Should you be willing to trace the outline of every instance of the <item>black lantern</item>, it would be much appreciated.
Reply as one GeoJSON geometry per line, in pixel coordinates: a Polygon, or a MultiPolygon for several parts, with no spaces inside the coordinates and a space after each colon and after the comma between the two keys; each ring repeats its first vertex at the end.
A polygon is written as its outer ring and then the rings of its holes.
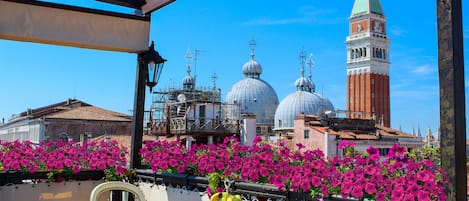
{"type": "Polygon", "coordinates": [[[150,91],[151,93],[153,87],[156,86],[160,77],[164,64],[167,60],[161,57],[159,53],[154,49],[154,43],[152,40],[151,46],[150,46],[148,51],[142,56],[142,62],[147,66],[146,79],[146,85],[150,87],[150,91]]]}

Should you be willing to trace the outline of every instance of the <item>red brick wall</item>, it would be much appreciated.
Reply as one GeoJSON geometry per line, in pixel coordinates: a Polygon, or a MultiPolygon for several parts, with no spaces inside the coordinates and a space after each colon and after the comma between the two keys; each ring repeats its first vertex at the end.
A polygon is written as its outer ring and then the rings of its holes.
{"type": "Polygon", "coordinates": [[[348,75],[347,80],[347,110],[354,112],[363,112],[362,116],[358,114],[353,114],[347,117],[356,118],[371,118],[374,113],[378,122],[383,116],[384,120],[384,126],[389,127],[390,125],[390,106],[389,75],[382,75],[366,73],[362,74],[348,75]],[[374,106],[374,112],[372,111],[374,106]]]}

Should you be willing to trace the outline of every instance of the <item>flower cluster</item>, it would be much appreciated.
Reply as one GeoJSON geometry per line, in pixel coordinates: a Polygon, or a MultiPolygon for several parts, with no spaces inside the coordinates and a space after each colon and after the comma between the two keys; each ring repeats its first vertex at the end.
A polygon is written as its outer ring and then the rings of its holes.
{"type": "MultiPolygon", "coordinates": [[[[340,149],[351,150],[348,155],[342,158],[337,157],[326,159],[320,150],[305,150],[300,143],[297,150],[289,150],[284,143],[274,144],[263,143],[256,138],[253,146],[243,146],[234,138],[226,138],[223,143],[216,145],[201,145],[193,147],[189,150],[177,142],[159,141],[146,143],[141,152],[144,164],[156,171],[184,173],[206,176],[219,175],[220,179],[230,179],[274,185],[281,190],[308,192],[315,197],[326,197],[339,194],[342,198],[349,198],[375,200],[445,200],[444,186],[448,181],[445,174],[438,165],[429,160],[418,161],[407,156],[405,149],[396,145],[392,147],[386,160],[380,161],[379,149],[370,146],[364,154],[353,150],[354,143],[344,141],[340,149]]],[[[214,186],[209,187],[215,190],[214,186]]]]}
{"type": "Polygon", "coordinates": [[[23,142],[15,141],[13,142],[0,142],[0,170],[7,171],[16,171],[34,173],[38,171],[44,171],[60,173],[76,173],[82,170],[104,170],[106,174],[121,175],[127,171],[125,168],[127,150],[115,141],[108,142],[104,141],[98,142],[85,142],[82,144],[71,141],[70,142],[56,141],[44,141],[39,146],[28,141],[23,142]]]}

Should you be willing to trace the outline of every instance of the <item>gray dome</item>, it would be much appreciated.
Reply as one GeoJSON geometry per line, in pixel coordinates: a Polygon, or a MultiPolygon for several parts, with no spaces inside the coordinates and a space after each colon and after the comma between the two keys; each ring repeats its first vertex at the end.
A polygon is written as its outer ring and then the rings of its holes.
{"type": "Polygon", "coordinates": [[[294,117],[302,113],[307,114],[311,114],[324,117],[327,110],[333,112],[328,116],[335,116],[335,111],[334,107],[330,101],[326,98],[316,93],[306,92],[308,91],[297,90],[297,91],[289,95],[282,100],[278,106],[276,110],[275,115],[274,126],[276,130],[285,129],[293,129],[294,125],[294,117]]]}
{"type": "Polygon", "coordinates": [[[251,60],[247,62],[244,64],[242,69],[243,71],[243,73],[246,77],[259,78],[259,77],[262,72],[262,68],[260,64],[256,61],[254,59],[254,55],[255,54],[251,53],[251,60]]]}
{"type": "Polygon", "coordinates": [[[192,76],[188,75],[184,77],[183,80],[183,88],[186,89],[193,89],[194,83],[194,78],[192,76]]]}
{"type": "Polygon", "coordinates": [[[184,85],[189,84],[193,84],[194,82],[194,78],[192,76],[188,75],[185,77],[184,76],[183,83],[184,85]]]}
{"type": "Polygon", "coordinates": [[[308,79],[304,77],[301,77],[295,81],[295,86],[297,90],[299,90],[303,91],[312,92],[314,89],[314,84],[308,79]]]}
{"type": "Polygon", "coordinates": [[[273,124],[274,116],[274,112],[277,107],[279,102],[277,94],[274,90],[269,84],[262,80],[255,78],[245,77],[245,78],[236,83],[227,94],[226,101],[229,104],[240,104],[241,113],[248,114],[252,114],[256,115],[256,122],[259,124],[273,124]]]}

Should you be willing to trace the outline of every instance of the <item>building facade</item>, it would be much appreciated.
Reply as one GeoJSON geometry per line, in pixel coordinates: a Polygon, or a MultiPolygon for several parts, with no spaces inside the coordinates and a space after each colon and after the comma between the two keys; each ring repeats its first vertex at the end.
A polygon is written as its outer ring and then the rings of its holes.
{"type": "Polygon", "coordinates": [[[295,126],[293,134],[285,136],[286,144],[292,149],[297,149],[295,144],[300,143],[304,145],[306,149],[320,149],[327,157],[342,156],[342,151],[337,147],[341,142],[346,140],[355,144],[355,150],[365,152],[369,145],[379,149],[383,160],[388,153],[390,148],[395,144],[405,147],[409,151],[424,146],[425,142],[413,135],[397,130],[375,124],[375,120],[369,119],[330,118],[325,119],[314,115],[300,115],[295,118],[295,126]]]}
{"type": "Polygon", "coordinates": [[[96,107],[82,101],[74,99],[68,99],[68,100],[54,104],[34,109],[29,109],[26,111],[14,116],[7,123],[0,126],[0,140],[5,141],[30,141],[37,144],[45,140],[65,140],[82,141],[86,139],[103,135],[126,135],[130,136],[131,126],[131,116],[124,114],[96,107]]]}
{"type": "Polygon", "coordinates": [[[390,41],[386,33],[386,19],[379,0],[355,0],[350,20],[350,28],[349,35],[346,40],[347,50],[347,117],[354,118],[372,118],[377,120],[381,124],[388,127],[390,126],[390,110],[389,57],[389,45],[390,41]]]}

